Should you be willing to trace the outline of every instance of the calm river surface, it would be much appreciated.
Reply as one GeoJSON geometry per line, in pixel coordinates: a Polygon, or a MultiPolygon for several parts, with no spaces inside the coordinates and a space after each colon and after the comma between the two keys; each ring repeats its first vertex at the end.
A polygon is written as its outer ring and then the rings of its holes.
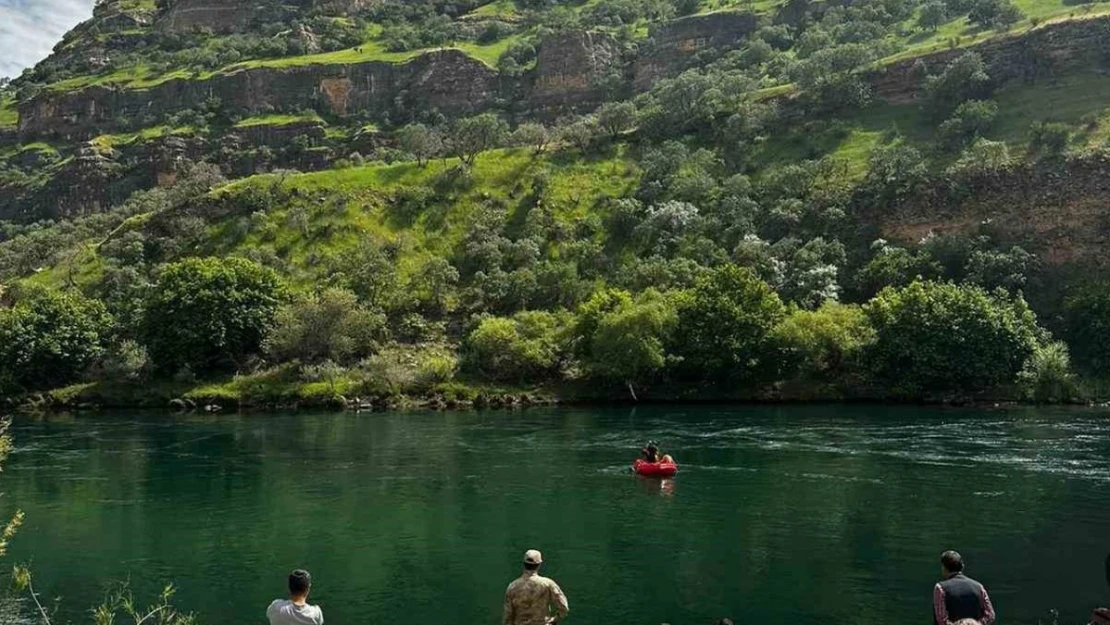
{"type": "Polygon", "coordinates": [[[759,408],[538,409],[517,413],[324,414],[224,416],[106,415],[16,420],[16,449],[0,481],[2,512],[21,507],[28,516],[6,563],[31,558],[41,594],[63,597],[61,620],[91,622],[86,611],[102,594],[104,581],[129,578],[137,592],[153,592],[168,580],[179,585],[178,603],[210,625],[262,624],[267,602],[283,594],[284,577],[294,566],[310,569],[316,582],[313,599],[322,605],[329,625],[418,624],[477,625],[499,623],[503,592],[526,548],[539,548],[571,601],[571,622],[586,625],[705,625],[726,614],[742,624],[926,624],[941,550],[952,547],[964,553],[971,574],[988,585],[1003,624],[1051,622],[1050,609],[1060,610],[1060,624],[1083,623],[1093,606],[1110,604],[1102,563],[1110,548],[1110,411],[1025,410],[1001,411],[828,406],[759,408]],[[658,438],[682,466],[677,479],[664,483],[629,476],[625,469],[646,438],[658,438]]]}

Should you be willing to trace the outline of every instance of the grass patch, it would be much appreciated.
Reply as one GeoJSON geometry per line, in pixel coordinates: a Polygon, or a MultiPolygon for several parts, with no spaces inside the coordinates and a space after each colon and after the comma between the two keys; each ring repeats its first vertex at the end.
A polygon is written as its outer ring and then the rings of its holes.
{"type": "Polygon", "coordinates": [[[465,17],[479,19],[497,19],[505,21],[513,21],[519,17],[515,4],[512,0],[495,0],[479,7],[469,12],[465,17]]]}
{"type": "Polygon", "coordinates": [[[289,115],[291,114],[276,114],[259,116],[243,119],[234,125],[235,128],[246,128],[262,126],[283,126],[302,123],[317,123],[322,124],[326,122],[318,115],[314,113],[310,115],[308,114],[289,115]]]}
{"type": "Polygon", "coordinates": [[[498,61],[502,55],[512,44],[520,39],[522,35],[513,35],[487,45],[482,45],[470,42],[458,44],[455,48],[461,50],[470,56],[481,61],[491,68],[496,67],[498,61]]]}
{"type": "Polygon", "coordinates": [[[14,128],[18,125],[19,117],[14,98],[9,96],[0,99],[0,129],[14,128]]]}
{"type": "Polygon", "coordinates": [[[137,65],[105,74],[80,76],[50,84],[47,88],[54,91],[69,91],[82,89],[93,86],[113,86],[131,89],[144,89],[153,87],[175,79],[185,79],[202,80],[214,76],[215,72],[196,72],[185,69],[181,69],[165,73],[156,73],[145,65],[137,65]]]}
{"type": "Polygon", "coordinates": [[[702,3],[696,14],[703,15],[724,11],[734,11],[764,14],[773,13],[786,4],[786,0],[709,0],[702,3]]]}
{"type": "Polygon", "coordinates": [[[124,145],[128,145],[137,142],[146,142],[166,136],[189,136],[196,133],[196,128],[192,126],[185,126],[173,127],[166,125],[159,125],[128,133],[107,134],[99,135],[89,142],[99,150],[107,150],[124,145]]]}
{"type": "Polygon", "coordinates": [[[1055,77],[1052,81],[1035,84],[1012,83],[999,90],[994,96],[999,106],[999,113],[992,136],[1017,144],[1025,144],[1028,140],[1028,132],[1031,124],[1036,121],[1058,122],[1079,127],[1091,125],[1090,131],[1092,141],[1104,142],[1110,130],[1100,119],[1110,106],[1110,76],[1092,72],[1055,77]]]}
{"type": "Polygon", "coordinates": [[[331,52],[298,56],[247,61],[235,64],[223,69],[220,73],[231,73],[247,69],[264,68],[288,68],[314,65],[353,64],[371,62],[402,63],[420,55],[423,51],[389,52],[379,41],[369,41],[355,47],[331,52]]]}
{"type": "Polygon", "coordinates": [[[1034,22],[1039,26],[1077,19],[1086,19],[1110,14],[1110,5],[1098,3],[1078,4],[1068,4],[1066,0],[1015,0],[1026,17],[1005,31],[985,30],[974,26],[963,16],[942,26],[936,31],[917,31],[915,16],[903,24],[903,29],[912,34],[900,38],[899,42],[906,46],[903,50],[881,61],[880,65],[896,62],[948,49],[969,47],[991,40],[1022,35],[1035,27],[1034,22]]]}
{"type": "Polygon", "coordinates": [[[436,160],[424,167],[410,162],[388,165],[378,164],[284,176],[266,174],[235,182],[213,192],[213,198],[236,205],[235,198],[252,188],[271,190],[275,184],[286,191],[283,202],[259,214],[218,219],[210,227],[205,254],[264,253],[281,257],[293,286],[309,286],[319,282],[340,257],[369,239],[394,242],[401,250],[398,267],[403,276],[417,269],[426,258],[450,255],[468,231],[475,212],[491,203],[504,207],[511,219],[523,218],[533,206],[533,185],[542,178],[543,204],[558,219],[569,224],[601,209],[606,198],[623,196],[634,189],[640,173],[620,149],[603,156],[584,158],[574,155],[533,156],[528,149],[495,150],[481,155],[468,173],[459,169],[457,160],[436,160]],[[431,202],[416,213],[399,213],[393,197],[405,187],[436,188],[431,202]]]}

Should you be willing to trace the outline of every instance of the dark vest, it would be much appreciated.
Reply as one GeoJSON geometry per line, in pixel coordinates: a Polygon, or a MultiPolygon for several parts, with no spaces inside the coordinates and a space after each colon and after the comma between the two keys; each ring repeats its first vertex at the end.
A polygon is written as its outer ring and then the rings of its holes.
{"type": "Polygon", "coordinates": [[[954,622],[966,618],[980,620],[984,614],[981,600],[982,592],[982,587],[980,583],[959,573],[939,583],[945,594],[945,602],[949,620],[954,622]]]}

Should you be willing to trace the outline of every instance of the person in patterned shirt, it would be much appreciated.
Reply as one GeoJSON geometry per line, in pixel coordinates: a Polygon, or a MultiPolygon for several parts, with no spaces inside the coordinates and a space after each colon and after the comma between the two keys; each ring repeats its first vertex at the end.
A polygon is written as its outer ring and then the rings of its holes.
{"type": "Polygon", "coordinates": [[[508,585],[505,596],[503,618],[503,625],[552,625],[563,621],[569,613],[568,600],[556,582],[537,573],[543,561],[541,553],[535,550],[529,550],[525,553],[523,562],[524,570],[521,576],[508,585]]]}
{"type": "Polygon", "coordinates": [[[945,579],[935,585],[933,601],[934,621],[935,625],[958,625],[967,620],[975,621],[979,625],[995,625],[996,613],[985,587],[977,581],[967,577],[963,574],[964,564],[962,557],[958,552],[950,550],[944,552],[941,557],[942,571],[945,579]]]}

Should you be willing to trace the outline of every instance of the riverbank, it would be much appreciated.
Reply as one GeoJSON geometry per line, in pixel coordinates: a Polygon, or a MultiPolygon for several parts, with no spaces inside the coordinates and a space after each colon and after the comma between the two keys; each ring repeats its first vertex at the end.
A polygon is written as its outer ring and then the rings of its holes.
{"type": "MultiPolygon", "coordinates": [[[[543,385],[493,385],[482,381],[455,377],[448,381],[411,379],[371,383],[347,370],[338,370],[323,379],[305,380],[302,372],[293,366],[285,366],[250,375],[237,375],[215,380],[97,381],[5,399],[8,409],[29,412],[117,409],[169,409],[186,412],[325,410],[334,411],[455,410],[559,405],[598,406],[617,405],[708,404],[880,403],[965,406],[1034,405],[1016,386],[1001,387],[977,394],[937,394],[898,398],[874,388],[847,388],[815,381],[778,384],[759,389],[727,393],[689,386],[661,385],[636,389],[635,399],[625,388],[602,387],[579,380],[543,385]]],[[[1105,405],[1100,395],[1086,389],[1102,389],[1102,385],[1084,385],[1084,393],[1059,403],[1074,405],[1105,405]]]]}

